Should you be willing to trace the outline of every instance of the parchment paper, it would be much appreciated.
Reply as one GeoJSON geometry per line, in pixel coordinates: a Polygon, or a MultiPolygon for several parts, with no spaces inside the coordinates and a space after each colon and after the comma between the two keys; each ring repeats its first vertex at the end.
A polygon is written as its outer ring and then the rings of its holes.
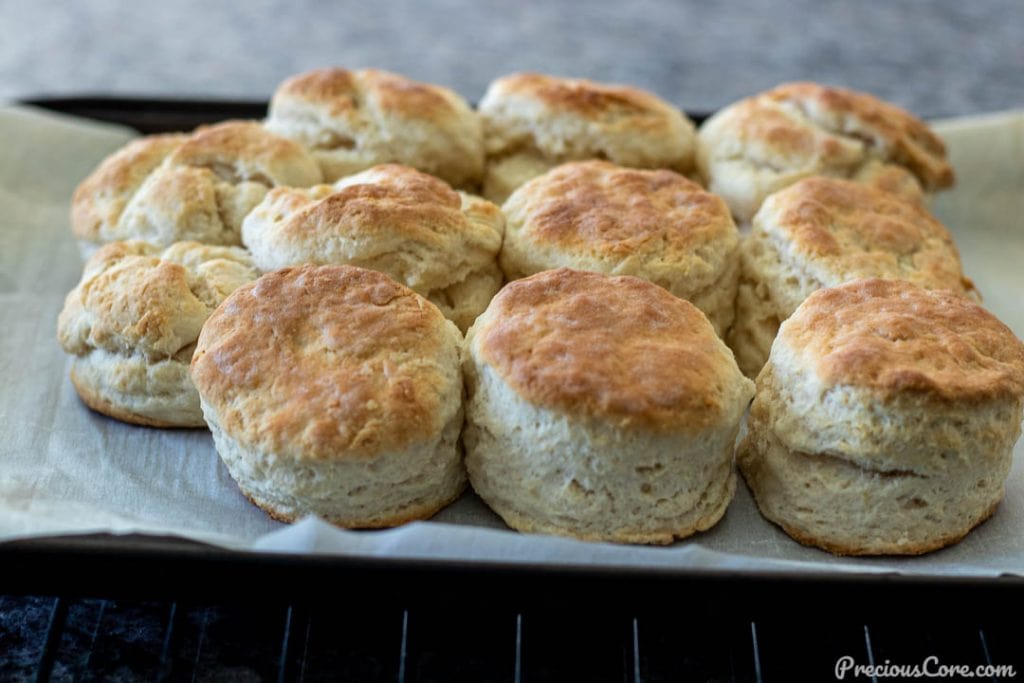
{"type": "MultiPolygon", "coordinates": [[[[0,540],[97,532],[175,535],[235,549],[348,555],[659,568],[751,569],[760,571],[893,572],[927,575],[995,576],[1003,573],[1024,574],[1024,442],[1018,442],[1005,498],[995,515],[956,546],[916,559],[843,559],[799,545],[760,517],[743,483],[723,520],[712,530],[665,548],[612,545],[516,534],[469,492],[433,520],[386,531],[364,532],[343,531],[311,518],[289,527],[271,520],[242,497],[215,453],[208,431],[170,431],[128,426],[89,411],[79,401],[67,378],[68,360],[55,342],[55,322],[65,295],[79,279],[82,264],[68,227],[68,203],[75,185],[107,154],[133,136],[128,130],[16,107],[0,108],[0,402],[0,540]]],[[[1021,336],[1024,330],[1024,111],[939,123],[960,180],[956,189],[939,197],[934,207],[958,240],[967,274],[975,279],[989,307],[1021,336]]]]}

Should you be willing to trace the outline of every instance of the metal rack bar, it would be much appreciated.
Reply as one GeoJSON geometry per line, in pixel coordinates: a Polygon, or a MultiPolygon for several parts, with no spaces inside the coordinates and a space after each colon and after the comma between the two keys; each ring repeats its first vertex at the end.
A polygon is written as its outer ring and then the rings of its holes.
{"type": "Polygon", "coordinates": [[[286,610],[283,631],[282,641],[278,663],[278,673],[277,677],[278,683],[286,683],[288,670],[289,652],[292,631],[293,611],[293,606],[289,604],[286,610]]]}
{"type": "Polygon", "coordinates": [[[40,683],[50,680],[57,650],[67,617],[67,603],[62,597],[54,598],[47,627],[44,644],[36,669],[35,682],[40,683]]]}
{"type": "Polygon", "coordinates": [[[638,617],[632,617],[632,671],[634,683],[642,683],[640,667],[640,657],[639,636],[638,617]]]}
{"type": "Polygon", "coordinates": [[[405,609],[402,614],[402,624],[398,674],[397,679],[398,683],[405,683],[406,677],[407,650],[408,644],[409,610],[405,609]]]}
{"type": "Polygon", "coordinates": [[[201,655],[206,642],[207,629],[209,622],[210,610],[205,608],[202,612],[202,616],[199,627],[197,637],[195,654],[193,659],[191,680],[195,680],[201,660],[201,655]]]}
{"type": "Polygon", "coordinates": [[[761,656],[758,642],[756,622],[751,622],[750,627],[751,637],[753,652],[754,671],[756,683],[763,683],[762,669],[761,664],[761,656]]]}
{"type": "MultiPolygon", "coordinates": [[[[863,627],[865,646],[869,665],[873,668],[875,667],[875,660],[874,649],[872,645],[869,626],[865,624],[863,627]]],[[[876,676],[872,675],[871,677],[872,683],[878,683],[876,676]]]]}
{"type": "MultiPolygon", "coordinates": [[[[983,628],[978,628],[978,635],[984,659],[985,664],[990,666],[993,664],[988,645],[986,636],[983,628]]],[[[990,679],[993,683],[996,683],[996,680],[994,677],[990,679]]]]}
{"type": "Polygon", "coordinates": [[[156,683],[163,683],[170,679],[171,673],[173,669],[172,648],[173,640],[176,633],[178,614],[177,602],[171,602],[168,612],[167,627],[165,631],[161,648],[159,665],[156,683]]]}
{"type": "Polygon", "coordinates": [[[299,668],[298,669],[299,673],[298,677],[299,683],[303,683],[305,679],[307,663],[309,654],[310,638],[312,626],[312,620],[307,614],[303,631],[302,652],[299,668]]]}
{"type": "Polygon", "coordinates": [[[522,614],[517,612],[516,617],[515,642],[515,655],[513,679],[514,683],[522,683],[523,678],[522,655],[522,614]]]}

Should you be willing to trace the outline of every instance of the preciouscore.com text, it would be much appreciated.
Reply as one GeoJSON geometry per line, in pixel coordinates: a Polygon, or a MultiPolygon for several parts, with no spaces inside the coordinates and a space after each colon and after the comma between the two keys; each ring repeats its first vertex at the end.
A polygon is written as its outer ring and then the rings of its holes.
{"type": "Polygon", "coordinates": [[[1015,668],[1011,665],[984,664],[980,665],[958,664],[945,664],[940,662],[938,656],[930,656],[917,664],[900,664],[892,663],[888,660],[880,664],[859,664],[849,655],[838,658],[835,665],[835,677],[839,680],[844,680],[848,675],[852,678],[950,678],[954,677],[967,678],[981,678],[985,679],[1000,678],[1012,679],[1016,677],[1015,668]]]}

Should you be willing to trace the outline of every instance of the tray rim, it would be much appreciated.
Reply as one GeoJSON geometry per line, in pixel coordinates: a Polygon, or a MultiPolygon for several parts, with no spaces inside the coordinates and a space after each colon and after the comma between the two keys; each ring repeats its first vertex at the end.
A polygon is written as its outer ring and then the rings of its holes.
{"type": "MultiPolygon", "coordinates": [[[[48,565],[63,559],[91,562],[105,571],[110,563],[177,561],[196,563],[223,563],[238,567],[261,565],[296,569],[344,567],[359,573],[396,572],[428,576],[442,572],[514,578],[521,581],[558,577],[569,579],[585,577],[613,583],[681,581],[700,583],[749,583],[760,584],[855,587],[859,589],[925,587],[940,590],[969,591],[985,588],[1024,589],[1024,574],[1003,573],[997,576],[974,576],[904,573],[897,571],[854,572],[819,569],[792,569],[748,570],[686,567],[525,563],[505,563],[488,560],[462,560],[397,557],[380,558],[330,554],[277,553],[249,550],[234,550],[176,536],[92,533],[28,538],[0,542],[0,566],[6,565],[4,584],[31,585],[55,572],[48,565]]],[[[34,107],[56,113],[127,126],[141,133],[185,130],[227,118],[260,118],[266,113],[267,100],[131,96],[88,93],[71,96],[41,96],[18,99],[14,104],[34,107]]],[[[703,112],[686,112],[698,124],[711,115],[703,112]]],[[[103,583],[102,576],[90,576],[90,581],[103,583]]]]}

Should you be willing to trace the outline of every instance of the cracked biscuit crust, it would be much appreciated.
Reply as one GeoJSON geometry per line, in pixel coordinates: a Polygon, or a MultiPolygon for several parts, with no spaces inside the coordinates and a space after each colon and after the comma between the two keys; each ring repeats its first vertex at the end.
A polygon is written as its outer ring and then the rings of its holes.
{"type": "Polygon", "coordinates": [[[92,174],[78,186],[73,197],[71,215],[73,232],[86,254],[111,241],[138,239],[165,246],[184,240],[219,245],[239,245],[241,220],[273,186],[309,186],[322,180],[315,162],[299,144],[269,133],[258,122],[230,121],[200,128],[190,135],[159,135],[136,140],[103,161],[92,174]]]}
{"type": "Polygon", "coordinates": [[[737,463],[763,515],[799,542],[843,555],[921,554],[955,543],[992,514],[1001,500],[1012,457],[1012,447],[1020,432],[1021,402],[1015,399],[995,400],[982,405],[933,405],[910,396],[881,403],[871,392],[847,388],[830,389],[821,397],[810,383],[782,368],[779,379],[770,364],[758,379],[758,392],[751,409],[747,435],[737,449],[737,463]],[[807,400],[819,400],[818,407],[807,410],[807,400]]]}
{"type": "Polygon", "coordinates": [[[519,185],[561,163],[574,160],[604,159],[620,165],[641,168],[669,168],[685,174],[692,169],[695,144],[695,126],[683,113],[651,93],[632,87],[599,83],[583,79],[560,78],[534,73],[519,73],[500,78],[491,83],[479,106],[484,125],[487,165],[483,192],[485,197],[500,204],[519,185]]]}
{"type": "Polygon", "coordinates": [[[258,266],[265,271],[303,263],[351,265],[379,270],[436,303],[464,331],[482,311],[502,283],[496,262],[506,221],[498,207],[476,196],[455,191],[444,181],[406,166],[387,163],[343,179],[332,186],[321,185],[309,189],[276,188],[243,221],[242,237],[258,266]]]}
{"type": "Polygon", "coordinates": [[[814,290],[859,278],[873,277],[904,280],[928,289],[944,289],[966,295],[975,294],[973,283],[963,275],[959,254],[951,234],[927,209],[887,192],[851,181],[813,176],[773,195],[764,205],[755,219],[749,245],[751,270],[744,273],[766,284],[783,307],[778,313],[784,320],[814,290]],[[780,261],[785,275],[797,277],[798,286],[786,292],[786,282],[774,281],[768,272],[758,272],[759,262],[770,255],[780,261]]]}
{"type": "Polygon", "coordinates": [[[932,292],[901,281],[861,280],[813,293],[782,326],[768,363],[759,375],[746,437],[738,449],[737,462],[764,515],[798,540],[842,554],[918,554],[955,542],[992,513],[1003,495],[1024,408],[1024,345],[999,321],[975,304],[948,292],[932,292]]]}
{"type": "Polygon", "coordinates": [[[725,197],[738,221],[747,222],[767,195],[811,174],[876,180],[882,185],[907,184],[911,179],[927,192],[952,187],[955,173],[946,158],[943,143],[923,122],[902,109],[861,92],[809,83],[790,83],[740,101],[724,109],[704,123],[698,134],[697,165],[710,190],[725,197]],[[867,166],[897,167],[906,177],[894,182],[893,170],[865,173],[867,166]]]}
{"type": "Polygon", "coordinates": [[[80,395],[90,407],[123,421],[160,426],[203,426],[197,395],[187,377],[187,367],[202,325],[224,298],[242,284],[255,278],[256,272],[244,249],[181,242],[164,249],[141,241],[114,242],[100,249],[87,263],[81,282],[69,293],[58,321],[58,340],[64,350],[75,357],[71,373],[80,395]]]}
{"type": "Polygon", "coordinates": [[[351,71],[339,68],[325,68],[293,76],[281,84],[272,99],[266,124],[271,131],[295,140],[309,148],[321,167],[325,180],[331,182],[379,164],[401,163],[438,176],[456,187],[472,188],[480,181],[484,163],[483,136],[479,118],[463,98],[447,88],[415,81],[396,74],[374,69],[351,71]]]}
{"type": "Polygon", "coordinates": [[[979,298],[972,282],[962,274],[959,253],[948,230],[919,203],[858,182],[814,176],[800,181],[768,197],[754,218],[752,230],[740,247],[741,272],[736,305],[736,320],[727,337],[745,374],[754,377],[766,360],[778,326],[796,310],[800,303],[816,290],[860,278],[874,277],[905,280],[928,289],[943,289],[973,298],[979,298]]]}

